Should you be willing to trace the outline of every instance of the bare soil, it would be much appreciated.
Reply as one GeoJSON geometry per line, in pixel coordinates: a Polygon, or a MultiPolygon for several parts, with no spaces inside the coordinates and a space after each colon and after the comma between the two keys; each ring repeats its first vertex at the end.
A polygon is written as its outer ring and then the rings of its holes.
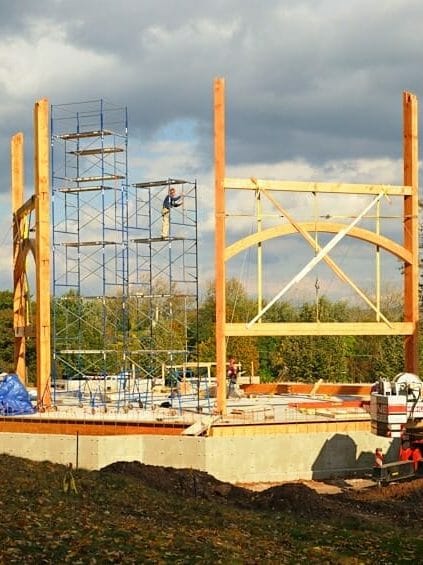
{"type": "Polygon", "coordinates": [[[141,482],[162,492],[173,492],[184,496],[213,500],[218,499],[223,502],[245,508],[278,510],[315,520],[337,516],[344,518],[371,520],[377,515],[379,521],[385,520],[401,527],[419,527],[421,520],[421,508],[423,501],[423,479],[417,479],[406,482],[392,483],[381,488],[368,480],[343,480],[323,482],[317,481],[299,481],[273,485],[263,490],[263,485],[249,485],[237,486],[219,481],[207,473],[190,469],[177,469],[151,466],[136,462],[117,462],[103,469],[103,471],[136,477],[141,482]]]}
{"type": "Polygon", "coordinates": [[[107,563],[174,565],[220,563],[257,565],[266,563],[349,565],[421,563],[423,552],[420,511],[423,495],[423,481],[419,479],[406,483],[393,484],[381,489],[356,478],[348,480],[295,482],[273,485],[251,485],[247,488],[218,481],[208,474],[188,469],[161,468],[134,462],[118,462],[100,471],[75,470],[46,461],[36,462],[3,454],[0,458],[0,563],[30,565],[68,563],[93,565],[107,563]]]}

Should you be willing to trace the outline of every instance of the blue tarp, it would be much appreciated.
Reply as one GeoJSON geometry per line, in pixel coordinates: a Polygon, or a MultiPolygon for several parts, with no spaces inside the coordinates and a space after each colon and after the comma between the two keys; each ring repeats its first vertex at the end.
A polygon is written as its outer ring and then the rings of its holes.
{"type": "Polygon", "coordinates": [[[29,393],[16,374],[7,374],[0,382],[0,415],[8,415],[31,414],[35,412],[30,399],[29,393]]]}

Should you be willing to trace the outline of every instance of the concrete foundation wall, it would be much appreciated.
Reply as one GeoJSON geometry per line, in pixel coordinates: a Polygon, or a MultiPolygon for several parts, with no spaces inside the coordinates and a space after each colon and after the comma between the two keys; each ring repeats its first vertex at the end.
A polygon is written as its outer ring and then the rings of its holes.
{"type": "Polygon", "coordinates": [[[221,480],[233,483],[242,482],[275,482],[302,479],[321,479],[345,475],[355,471],[370,469],[373,464],[375,447],[382,447],[387,461],[398,459],[398,441],[377,437],[367,432],[353,432],[348,435],[324,432],[312,434],[290,434],[262,436],[224,437],[116,436],[84,436],[0,433],[0,452],[37,461],[47,460],[63,464],[72,463],[86,469],[95,470],[117,461],[140,461],[146,464],[179,468],[192,468],[205,471],[221,480]]]}
{"type": "Polygon", "coordinates": [[[234,483],[239,482],[275,482],[302,479],[322,479],[337,476],[344,476],[356,471],[369,470],[374,462],[374,452],[377,447],[381,447],[388,460],[396,460],[398,456],[398,446],[395,440],[382,439],[365,432],[354,432],[349,435],[320,433],[264,436],[256,437],[209,438],[207,446],[207,471],[218,479],[234,483]]]}

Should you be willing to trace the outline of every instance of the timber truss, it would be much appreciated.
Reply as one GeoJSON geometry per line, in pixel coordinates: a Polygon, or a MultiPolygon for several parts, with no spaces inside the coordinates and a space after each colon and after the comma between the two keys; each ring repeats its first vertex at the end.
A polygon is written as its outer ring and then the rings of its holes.
{"type": "Polygon", "coordinates": [[[50,215],[49,162],[49,117],[48,100],[42,99],[34,104],[34,194],[24,202],[24,136],[20,131],[11,138],[11,178],[13,221],[14,317],[13,321],[15,338],[14,357],[15,370],[22,382],[27,384],[26,347],[26,339],[35,335],[37,363],[36,368],[37,396],[40,409],[51,407],[50,376],[51,369],[50,348],[50,215]],[[35,263],[36,309],[35,326],[28,313],[31,307],[30,300],[27,268],[29,259],[30,255],[35,263]]]}
{"type": "Polygon", "coordinates": [[[403,93],[404,184],[399,186],[379,184],[355,184],[266,180],[255,178],[226,178],[225,173],[225,116],[224,79],[218,78],[214,85],[215,210],[216,312],[216,352],[218,387],[218,412],[226,413],[226,338],[233,336],[280,336],[307,335],[311,336],[334,335],[403,335],[405,340],[405,371],[418,373],[418,328],[419,316],[418,293],[419,282],[418,235],[419,231],[418,212],[418,117],[417,99],[412,93],[403,93]],[[263,319],[268,310],[295,285],[301,281],[319,262],[324,262],[341,281],[349,285],[374,313],[375,321],[361,322],[329,322],[289,323],[267,322],[263,319]],[[263,306],[264,302],[262,296],[263,268],[262,243],[291,234],[300,234],[314,252],[313,258],[263,306]],[[257,314],[246,323],[231,323],[226,320],[226,263],[242,252],[252,248],[257,248],[257,289],[258,303],[257,314]],[[349,195],[361,196],[366,202],[350,223],[315,219],[309,222],[299,221],[274,195],[288,192],[313,195],[326,194],[338,197],[349,195]],[[376,252],[377,276],[376,300],[372,300],[344,271],[329,254],[345,237],[354,238],[374,247],[376,252]],[[403,297],[404,311],[402,321],[391,321],[381,312],[380,267],[379,250],[384,250],[399,260],[403,265],[403,297]],[[226,198],[227,191],[241,191],[253,193],[257,204],[257,231],[228,245],[226,239],[226,198]],[[380,230],[380,205],[383,198],[401,198],[403,202],[402,222],[403,226],[403,244],[381,235],[380,230]],[[262,205],[265,201],[284,222],[262,229],[262,205]],[[368,217],[370,211],[376,220],[376,227],[374,231],[359,226],[360,222],[368,217]],[[319,243],[316,233],[330,234],[331,238],[323,247],[319,243]]]}

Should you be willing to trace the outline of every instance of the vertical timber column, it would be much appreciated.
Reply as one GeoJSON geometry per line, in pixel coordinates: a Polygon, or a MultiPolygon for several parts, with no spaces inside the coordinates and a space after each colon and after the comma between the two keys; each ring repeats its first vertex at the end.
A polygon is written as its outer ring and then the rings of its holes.
{"type": "Polygon", "coordinates": [[[51,404],[50,380],[51,374],[51,348],[50,295],[50,198],[49,175],[49,124],[48,99],[43,99],[35,103],[34,110],[34,154],[35,162],[34,175],[35,187],[36,241],[36,340],[37,358],[37,383],[38,403],[40,408],[49,408],[51,404]]]}
{"type": "Polygon", "coordinates": [[[26,308],[26,299],[24,286],[24,266],[22,262],[21,247],[23,234],[22,233],[22,218],[18,216],[17,212],[23,204],[24,198],[24,137],[22,133],[17,133],[12,137],[11,144],[11,177],[12,199],[13,227],[13,317],[14,336],[14,369],[19,377],[23,384],[27,385],[26,358],[26,343],[25,330],[26,322],[25,318],[26,308]]]}
{"type": "Polygon", "coordinates": [[[225,195],[224,188],[225,166],[225,85],[223,78],[216,78],[214,82],[214,148],[215,170],[215,286],[216,308],[216,371],[217,393],[217,413],[226,414],[226,347],[225,334],[226,312],[225,273],[225,261],[224,257],[225,247],[225,195]]]}
{"type": "Polygon", "coordinates": [[[406,322],[412,322],[414,330],[413,334],[405,337],[405,371],[418,374],[419,370],[419,252],[418,235],[419,231],[418,204],[418,105],[416,95],[404,91],[403,96],[404,151],[404,185],[412,186],[412,195],[404,197],[404,246],[411,253],[412,261],[405,266],[404,277],[404,318],[406,322]]]}

